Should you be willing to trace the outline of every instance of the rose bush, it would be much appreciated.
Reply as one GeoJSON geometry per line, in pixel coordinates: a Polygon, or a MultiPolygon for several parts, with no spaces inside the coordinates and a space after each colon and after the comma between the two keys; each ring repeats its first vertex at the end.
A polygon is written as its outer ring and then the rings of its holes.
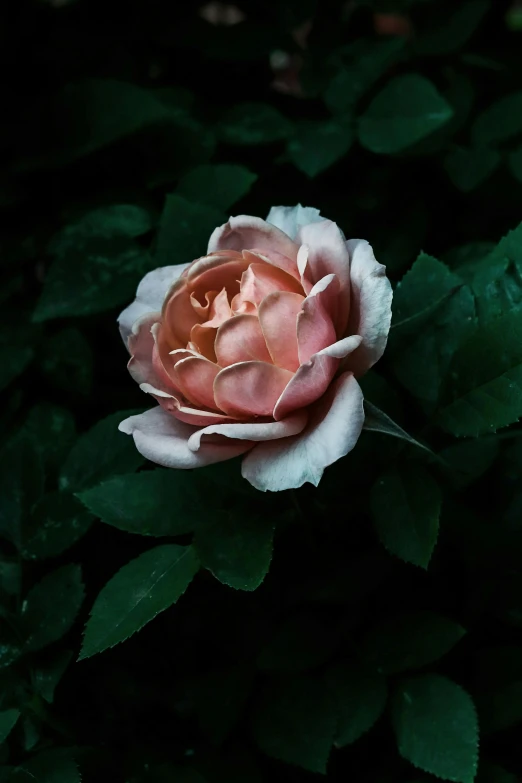
{"type": "Polygon", "coordinates": [[[356,379],[379,359],[385,347],[390,326],[392,291],[383,266],[377,262],[368,241],[345,240],[337,224],[321,217],[318,209],[298,207],[273,207],[266,220],[248,216],[233,217],[210,236],[207,255],[188,264],[160,268],[147,274],[138,287],[136,299],[119,317],[120,330],[131,355],[128,368],[142,390],[152,395],[160,406],[121,422],[119,430],[133,435],[137,449],[149,459],[163,466],[190,469],[244,454],[241,473],[256,489],[272,491],[298,487],[307,482],[317,485],[325,468],[350,451],[359,437],[364,419],[362,392],[356,379]]]}

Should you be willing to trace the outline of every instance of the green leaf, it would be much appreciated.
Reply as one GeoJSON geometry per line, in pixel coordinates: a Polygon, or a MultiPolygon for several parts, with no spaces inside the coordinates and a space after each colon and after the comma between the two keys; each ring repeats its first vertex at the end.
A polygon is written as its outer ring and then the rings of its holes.
{"type": "Polygon", "coordinates": [[[89,343],[78,329],[68,328],[57,333],[45,341],[40,359],[40,363],[43,373],[55,387],[84,395],[90,395],[92,385],[93,363],[93,354],[89,343]]]}
{"type": "Polygon", "coordinates": [[[395,78],[387,84],[379,94],[375,97],[359,120],[358,137],[362,146],[376,154],[393,154],[401,152],[415,144],[448,122],[453,117],[453,110],[431,82],[417,74],[407,74],[395,78]]]}
{"type": "Polygon", "coordinates": [[[357,102],[399,58],[403,51],[406,43],[405,39],[400,37],[393,37],[386,40],[372,40],[364,41],[364,46],[357,49],[349,65],[340,69],[332,79],[324,94],[324,99],[327,106],[333,114],[344,114],[352,109],[357,102]]]}
{"type": "Polygon", "coordinates": [[[257,664],[260,669],[270,671],[305,671],[319,666],[327,661],[333,654],[338,642],[337,635],[322,619],[319,613],[308,611],[300,612],[286,619],[275,631],[274,635],[268,639],[257,656],[257,664]]]}
{"type": "Polygon", "coordinates": [[[34,691],[46,701],[50,704],[53,702],[55,690],[72,658],[73,653],[69,650],[62,650],[45,660],[40,657],[37,667],[32,668],[31,673],[31,681],[34,691]]]}
{"type": "Polygon", "coordinates": [[[155,258],[157,265],[167,265],[187,263],[205,254],[210,236],[214,229],[226,222],[226,215],[212,205],[190,201],[184,197],[174,193],[167,196],[164,208],[161,217],[156,243],[155,258]]]}
{"type": "Polygon", "coordinates": [[[1,711],[0,712],[0,744],[6,741],[11,731],[17,722],[21,712],[17,709],[13,708],[1,711]]]}
{"type": "Polygon", "coordinates": [[[31,409],[23,426],[23,431],[27,434],[44,463],[52,472],[60,465],[64,457],[69,450],[75,438],[76,428],[73,414],[65,408],[49,403],[38,403],[31,409]]]}
{"type": "Polygon", "coordinates": [[[458,783],[472,783],[476,774],[478,750],[478,728],[475,708],[469,695],[457,684],[442,676],[429,674],[405,680],[398,687],[392,702],[392,717],[399,753],[416,767],[440,778],[458,783]]]}
{"type": "Polygon", "coordinates": [[[28,328],[14,330],[11,328],[4,328],[0,333],[0,391],[4,390],[8,385],[26,369],[33,359],[35,354],[34,343],[35,341],[34,336],[28,328]]]}
{"type": "Polygon", "coordinates": [[[432,403],[437,401],[442,383],[448,371],[452,357],[460,345],[475,329],[475,307],[473,295],[468,287],[464,286],[459,278],[437,259],[421,253],[416,262],[397,286],[394,299],[394,313],[389,348],[390,359],[396,376],[412,395],[432,403]]]}
{"type": "Polygon", "coordinates": [[[182,196],[194,203],[201,203],[216,207],[221,210],[226,210],[246,195],[258,178],[256,174],[243,166],[235,164],[208,164],[196,167],[186,174],[179,182],[177,192],[182,196]]]}
{"type": "Polygon", "coordinates": [[[142,412],[135,409],[112,414],[96,423],[93,427],[81,436],[71,450],[61,470],[59,484],[61,490],[79,491],[90,487],[114,475],[129,473],[136,470],[144,463],[144,459],[137,451],[130,439],[118,430],[119,423],[129,416],[142,412]]]}
{"type": "Polygon", "coordinates": [[[85,628],[83,643],[79,659],[90,657],[125,640],[178,600],[185,591],[200,567],[194,548],[171,544],[156,547],[145,552],[121,568],[107,583],[101,591],[95,601],[85,628]]]}
{"type": "Polygon", "coordinates": [[[76,247],[79,240],[84,240],[94,236],[108,239],[116,237],[136,238],[145,234],[152,230],[153,224],[151,213],[142,207],[134,204],[112,204],[107,206],[103,206],[85,213],[70,224],[65,226],[51,243],[49,248],[51,253],[59,255],[76,247]]]}
{"type": "Polygon", "coordinates": [[[457,6],[450,16],[445,9],[441,22],[436,27],[432,24],[427,32],[421,32],[414,42],[415,51],[421,55],[433,55],[437,56],[449,54],[463,47],[477,29],[490,6],[489,0],[468,0],[457,6]]]}
{"type": "Polygon", "coordinates": [[[490,177],[499,165],[501,161],[501,156],[497,150],[484,147],[465,148],[458,147],[448,153],[444,161],[445,168],[454,185],[460,190],[465,193],[471,192],[490,177]]]}
{"type": "Polygon", "coordinates": [[[522,310],[514,310],[478,328],[472,337],[456,353],[451,364],[445,398],[445,402],[439,411],[436,419],[438,424],[453,435],[477,437],[516,422],[522,414],[522,310]],[[484,361],[484,355],[489,359],[484,361]]]}
{"type": "Polygon", "coordinates": [[[215,745],[221,745],[236,725],[240,717],[250,693],[253,682],[253,673],[250,667],[234,665],[225,669],[221,668],[206,672],[191,680],[189,687],[191,695],[194,701],[200,726],[204,734],[215,745]]]}
{"type": "Polygon", "coordinates": [[[477,117],[472,128],[472,139],[479,146],[496,145],[522,133],[522,92],[514,92],[502,97],[491,105],[477,117]]]}
{"type": "Polygon", "coordinates": [[[386,705],[388,692],[385,678],[381,673],[356,660],[351,660],[340,663],[327,670],[325,677],[336,705],[338,714],[338,722],[335,742],[335,746],[339,748],[354,743],[373,726],[382,714],[386,705]]]}
{"type": "Polygon", "coordinates": [[[268,104],[251,102],[238,104],[228,111],[222,116],[217,129],[218,136],[221,141],[230,145],[247,146],[265,144],[285,139],[292,134],[292,123],[286,118],[274,107],[268,104]]]}
{"type": "Polygon", "coordinates": [[[497,439],[493,438],[478,439],[474,438],[454,443],[438,452],[438,456],[446,465],[451,473],[451,477],[455,485],[459,488],[466,487],[482,476],[493,464],[499,452],[499,444],[497,439]]]}
{"type": "Polygon", "coordinates": [[[350,126],[337,123],[332,121],[328,122],[321,121],[316,123],[308,123],[299,129],[297,134],[288,141],[287,150],[290,159],[298,169],[308,176],[313,178],[345,156],[353,143],[353,132],[350,126]]]}
{"type": "Polygon", "coordinates": [[[27,559],[40,559],[57,556],[66,550],[79,540],[87,531],[91,525],[94,518],[80,503],[72,494],[66,491],[58,491],[45,494],[33,508],[30,517],[23,526],[23,532],[21,550],[23,557],[27,559]]]}
{"type": "Polygon", "coordinates": [[[522,182],[522,146],[519,146],[509,154],[508,159],[509,164],[509,168],[513,176],[520,182],[522,182]]]}
{"type": "Polygon", "coordinates": [[[320,681],[311,677],[299,676],[287,677],[283,679],[275,679],[266,684],[254,711],[253,718],[253,731],[255,740],[259,748],[270,757],[301,767],[311,772],[326,774],[328,760],[335,737],[337,725],[337,716],[334,702],[329,692],[320,681]]]}
{"type": "Polygon", "coordinates": [[[385,674],[394,674],[413,669],[421,668],[438,660],[453,648],[466,632],[462,626],[451,619],[430,611],[412,611],[386,618],[375,624],[362,640],[360,652],[362,657],[385,674]]]}
{"type": "Polygon", "coordinates": [[[194,543],[203,567],[209,570],[217,579],[235,589],[253,591],[262,583],[269,569],[273,549],[274,521],[250,511],[243,515],[239,510],[233,513],[217,513],[215,522],[196,531],[194,543]]]}
{"type": "Polygon", "coordinates": [[[21,617],[21,628],[25,638],[23,652],[34,652],[56,641],[64,636],[71,627],[84,599],[84,588],[81,578],[81,566],[70,564],[57,569],[47,575],[30,590],[23,603],[21,617]]]}
{"type": "Polygon", "coordinates": [[[107,524],[131,533],[154,536],[176,536],[193,531],[199,520],[198,514],[194,507],[194,491],[191,487],[190,476],[183,472],[159,468],[152,471],[147,471],[136,474],[116,476],[109,480],[82,492],[77,495],[90,512],[107,524]]]}
{"type": "Polygon", "coordinates": [[[399,468],[392,468],[382,474],[372,488],[370,500],[373,519],[380,540],[389,551],[403,560],[423,568],[427,568],[438,536],[441,495],[438,486],[428,473],[418,465],[409,463],[399,468]]]}
{"type": "Polygon", "coordinates": [[[0,504],[0,535],[7,539],[19,549],[22,544],[22,526],[33,506],[40,498],[43,493],[44,479],[43,468],[40,457],[33,444],[26,434],[22,432],[15,437],[0,453],[0,463],[3,467],[0,473],[0,496],[3,500],[0,504]]]}
{"type": "Polygon", "coordinates": [[[404,441],[431,454],[432,453],[430,449],[412,437],[398,425],[385,413],[367,400],[364,401],[365,417],[363,428],[368,431],[376,432],[394,437],[404,441]]]}
{"type": "Polygon", "coordinates": [[[15,768],[13,773],[9,779],[9,783],[81,783],[81,776],[71,750],[67,748],[54,748],[49,750],[45,750],[37,755],[28,759],[15,768]]]}

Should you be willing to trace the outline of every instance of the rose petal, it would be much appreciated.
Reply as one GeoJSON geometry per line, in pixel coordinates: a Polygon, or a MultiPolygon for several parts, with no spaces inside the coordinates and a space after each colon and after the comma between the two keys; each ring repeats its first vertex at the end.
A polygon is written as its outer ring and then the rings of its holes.
{"type": "Polygon", "coordinates": [[[216,362],[216,356],[214,346],[217,333],[217,327],[207,326],[197,324],[191,329],[190,339],[190,343],[196,346],[199,353],[210,361],[216,362]]]}
{"type": "Polygon", "coordinates": [[[295,240],[299,229],[308,224],[318,222],[324,219],[320,216],[320,211],[315,208],[309,207],[302,207],[299,203],[296,207],[286,207],[282,206],[272,207],[267,218],[267,222],[275,226],[287,234],[291,239],[295,240]]]}
{"type": "Polygon", "coordinates": [[[297,265],[300,277],[301,284],[304,291],[308,295],[313,287],[313,285],[310,281],[307,270],[309,249],[308,246],[303,244],[299,248],[297,259],[297,265]]]}
{"type": "Polygon", "coordinates": [[[275,365],[295,372],[299,366],[297,343],[297,317],[305,298],[299,294],[288,292],[274,292],[263,299],[258,309],[258,316],[269,352],[275,365]]]}
{"type": "Polygon", "coordinates": [[[308,420],[308,411],[299,411],[278,422],[241,422],[230,424],[211,425],[194,433],[190,438],[188,444],[191,449],[197,451],[200,447],[202,437],[213,434],[219,434],[231,438],[252,441],[265,441],[288,437],[297,434],[303,430],[308,420]]]}
{"type": "Polygon", "coordinates": [[[191,283],[202,274],[205,272],[230,262],[237,262],[242,263],[242,256],[241,252],[225,250],[226,251],[217,251],[208,255],[201,257],[190,264],[187,269],[187,282],[191,283]]]}
{"type": "Polygon", "coordinates": [[[255,305],[248,301],[244,301],[240,292],[233,297],[231,304],[231,309],[234,315],[239,314],[257,314],[257,309],[255,305]]]}
{"type": "Polygon", "coordinates": [[[218,366],[203,357],[193,357],[184,358],[176,362],[174,369],[174,376],[180,389],[187,400],[198,407],[205,408],[216,409],[213,392],[213,386],[214,380],[220,370],[218,366]]]}
{"type": "Polygon", "coordinates": [[[240,280],[243,273],[248,266],[248,262],[240,255],[238,260],[230,261],[214,267],[207,270],[194,279],[189,281],[190,290],[201,301],[204,297],[207,291],[226,289],[230,300],[240,289],[240,280]]]}
{"type": "Polygon", "coordinates": [[[165,303],[162,312],[162,323],[164,324],[165,336],[166,341],[170,344],[171,349],[184,347],[189,340],[192,327],[201,320],[192,306],[191,301],[191,295],[185,284],[176,290],[165,303]]]}
{"type": "Polygon", "coordinates": [[[156,463],[170,468],[191,469],[233,458],[252,447],[249,441],[223,439],[219,442],[204,442],[197,452],[188,448],[188,440],[195,431],[194,427],[178,420],[158,406],[144,413],[127,418],[119,424],[119,430],[133,436],[136,447],[143,456],[156,463]]]}
{"type": "Polygon", "coordinates": [[[161,267],[146,274],[139,284],[134,302],[122,311],[118,318],[120,332],[126,345],[134,322],[139,318],[147,313],[161,311],[164,299],[168,291],[173,284],[187,268],[190,264],[180,264],[171,266],[161,267]]]}
{"type": "Polygon", "coordinates": [[[355,335],[343,339],[313,355],[310,360],[299,368],[275,405],[273,415],[276,420],[281,420],[294,410],[310,405],[321,397],[326,391],[339,367],[339,360],[351,353],[361,344],[361,336],[355,335]]]}
{"type": "Polygon", "coordinates": [[[336,274],[339,280],[340,287],[339,294],[339,308],[336,323],[336,332],[339,337],[345,334],[348,321],[350,302],[350,256],[342,234],[337,225],[328,219],[302,226],[298,233],[298,237],[301,243],[308,245],[307,271],[310,281],[314,284],[330,273],[336,274]]]}
{"type": "Polygon", "coordinates": [[[199,300],[195,296],[192,292],[190,295],[190,300],[191,304],[199,318],[203,321],[207,320],[210,307],[212,303],[218,294],[218,291],[207,291],[205,294],[205,303],[201,304],[199,300]]]}
{"type": "Polygon", "coordinates": [[[256,360],[271,363],[271,358],[267,348],[261,327],[257,316],[247,314],[234,316],[219,327],[214,345],[218,364],[223,368],[241,362],[256,360]]]}
{"type": "Polygon", "coordinates": [[[325,277],[314,286],[303,303],[301,312],[297,315],[297,336],[299,360],[300,364],[308,362],[312,355],[336,342],[336,335],[334,323],[337,311],[339,288],[339,282],[336,276],[332,274],[325,277]]]}
{"type": "Polygon", "coordinates": [[[181,394],[177,396],[173,393],[167,393],[149,384],[145,383],[140,385],[140,389],[154,397],[161,407],[171,415],[184,422],[197,426],[204,426],[222,423],[237,423],[237,418],[215,412],[200,410],[184,404],[181,399],[181,394]]]}
{"type": "Polygon", "coordinates": [[[219,408],[228,415],[239,417],[243,416],[271,416],[275,404],[292,377],[292,373],[268,363],[257,361],[249,361],[232,365],[220,371],[214,382],[214,398],[219,408]]]}
{"type": "Polygon", "coordinates": [[[156,379],[156,375],[153,368],[152,359],[154,344],[154,338],[151,330],[155,324],[157,324],[161,317],[161,313],[156,312],[144,315],[134,322],[128,340],[128,348],[131,355],[127,367],[132,378],[138,383],[149,382],[153,383],[156,379]]]}
{"type": "Polygon", "coordinates": [[[242,461],[242,475],[256,488],[262,491],[277,491],[299,487],[308,482],[317,487],[326,467],[347,454],[354,446],[361,432],[364,420],[363,399],[362,392],[352,373],[344,373],[332,385],[313,411],[308,425],[301,434],[288,438],[258,444],[242,461]]]}
{"type": "Polygon", "coordinates": [[[209,314],[209,319],[203,325],[206,327],[218,327],[230,318],[231,318],[232,314],[226,289],[224,287],[215,298],[210,307],[209,314]]]}
{"type": "Polygon", "coordinates": [[[351,277],[352,285],[351,308],[348,326],[348,331],[362,335],[362,345],[343,364],[343,369],[348,369],[358,376],[367,371],[382,355],[386,346],[391,320],[391,307],[393,295],[391,284],[386,275],[386,268],[377,262],[370,244],[364,240],[351,240],[346,243],[351,257],[351,277]]]}
{"type": "Polygon", "coordinates": [[[214,230],[209,241],[208,250],[209,254],[218,250],[230,249],[240,251],[254,248],[269,254],[271,250],[282,254],[295,262],[297,255],[297,246],[285,233],[269,223],[259,218],[245,215],[230,217],[228,222],[214,230]]]}
{"type": "Polygon", "coordinates": [[[261,262],[271,267],[275,267],[280,269],[298,281],[300,280],[299,273],[297,267],[296,259],[284,255],[276,251],[272,248],[267,251],[264,251],[258,248],[243,249],[243,257],[251,263],[257,263],[261,262]]]}
{"type": "MultiPolygon", "coordinates": [[[[303,295],[303,289],[299,282],[293,277],[281,269],[271,265],[252,262],[242,275],[240,289],[240,297],[244,300],[259,305],[268,294],[279,291],[284,291],[296,293],[303,295]]],[[[254,259],[259,257],[249,254],[254,259]]]]}

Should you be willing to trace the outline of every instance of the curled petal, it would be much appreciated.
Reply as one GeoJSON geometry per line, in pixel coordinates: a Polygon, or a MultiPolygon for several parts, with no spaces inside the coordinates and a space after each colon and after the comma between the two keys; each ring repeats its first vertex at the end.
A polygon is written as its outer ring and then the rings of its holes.
{"type": "Polygon", "coordinates": [[[249,361],[232,365],[220,371],[214,382],[214,396],[217,406],[226,414],[237,417],[254,416],[271,416],[275,404],[293,375],[289,371],[261,361],[249,361]]]}
{"type": "Polygon", "coordinates": [[[189,264],[161,267],[146,274],[139,284],[134,302],[122,311],[118,318],[120,332],[126,345],[131,332],[133,323],[147,313],[161,311],[164,300],[169,289],[187,268],[189,264]]]}
{"type": "Polygon", "coordinates": [[[209,318],[203,325],[207,327],[215,327],[217,328],[232,316],[232,314],[226,289],[224,287],[214,299],[210,307],[209,314],[209,318]]]}
{"type": "Polygon", "coordinates": [[[212,253],[218,250],[226,250],[230,249],[238,251],[255,248],[260,251],[270,254],[272,250],[286,256],[295,262],[297,255],[297,247],[288,235],[273,225],[259,218],[243,215],[229,218],[229,221],[214,231],[209,240],[208,253],[212,253]]]}
{"type": "Polygon", "coordinates": [[[191,291],[200,301],[204,299],[207,291],[215,290],[220,291],[225,288],[230,299],[239,292],[241,276],[249,264],[242,256],[238,254],[238,260],[229,261],[211,268],[205,271],[197,277],[189,281],[189,286],[191,291]]]}
{"type": "Polygon", "coordinates": [[[165,332],[165,338],[170,345],[171,349],[180,348],[184,346],[189,340],[192,327],[201,321],[191,304],[191,295],[185,285],[182,285],[172,294],[165,304],[162,313],[162,320],[165,332]]]}
{"type": "Polygon", "coordinates": [[[154,346],[154,338],[152,332],[152,328],[157,324],[161,317],[161,313],[155,312],[141,316],[133,325],[128,340],[128,348],[131,354],[127,367],[132,378],[138,383],[150,382],[154,383],[156,379],[156,374],[152,365],[152,358],[154,346]]]}
{"type": "Polygon", "coordinates": [[[174,375],[178,386],[187,400],[198,407],[216,409],[213,393],[213,386],[214,380],[220,369],[217,365],[202,357],[189,356],[176,362],[174,369],[174,375]]]}
{"type": "Polygon", "coordinates": [[[386,267],[377,262],[370,244],[363,240],[351,240],[346,243],[351,257],[351,272],[352,286],[351,307],[348,331],[362,335],[362,344],[354,354],[343,364],[343,368],[353,371],[356,376],[363,374],[381,357],[386,346],[391,320],[391,306],[393,294],[390,282],[386,276],[386,267]]]}
{"type": "Polygon", "coordinates": [[[298,281],[300,279],[295,259],[284,255],[272,249],[265,251],[257,248],[243,249],[243,257],[251,263],[257,263],[261,262],[270,266],[278,268],[285,272],[298,281]]]}
{"type": "Polygon", "coordinates": [[[299,282],[293,277],[277,267],[266,264],[252,262],[242,275],[240,289],[240,295],[242,299],[253,303],[259,305],[268,294],[279,291],[284,291],[303,294],[303,289],[299,282]]]}
{"type": "Polygon", "coordinates": [[[194,345],[199,353],[210,361],[216,362],[216,357],[214,345],[217,333],[217,327],[196,324],[191,330],[190,339],[190,344],[194,345]]]}
{"type": "Polygon", "coordinates": [[[335,274],[338,278],[340,287],[339,292],[339,305],[336,323],[336,331],[338,336],[345,334],[347,325],[350,305],[350,256],[343,236],[337,225],[328,219],[308,224],[302,227],[298,233],[299,240],[308,246],[307,271],[310,281],[314,284],[329,274],[335,274]]]}
{"type": "Polygon", "coordinates": [[[271,363],[271,358],[267,348],[261,327],[257,316],[247,314],[234,316],[220,326],[217,332],[215,343],[215,350],[218,364],[223,368],[241,362],[256,360],[271,363]]]}
{"type": "Polygon", "coordinates": [[[195,427],[178,420],[158,406],[144,413],[127,418],[119,424],[119,430],[133,436],[136,447],[143,456],[156,463],[170,468],[191,469],[233,458],[251,448],[251,443],[247,441],[220,439],[219,442],[206,440],[196,452],[188,448],[188,440],[195,431],[195,427]]]}
{"type": "Polygon", "coordinates": [[[231,309],[234,315],[241,314],[256,314],[257,310],[256,306],[252,303],[243,299],[241,292],[233,297],[231,304],[231,309]]]}
{"type": "Polygon", "coordinates": [[[180,420],[195,426],[205,426],[220,423],[232,423],[238,420],[234,417],[228,416],[224,414],[216,412],[201,410],[191,407],[183,402],[181,398],[181,393],[178,394],[165,392],[149,384],[145,383],[140,385],[140,390],[153,396],[162,408],[171,415],[180,420]]]}
{"type": "Polygon", "coordinates": [[[355,335],[341,340],[313,355],[306,364],[301,365],[276,403],[273,414],[276,420],[284,419],[291,411],[310,405],[320,398],[326,391],[339,367],[340,360],[355,350],[361,343],[361,336],[355,335]]]}
{"type": "Polygon", "coordinates": [[[302,309],[297,318],[297,335],[299,359],[300,364],[306,363],[314,354],[336,342],[336,333],[334,324],[337,312],[339,289],[339,283],[336,275],[332,274],[325,277],[314,286],[302,305],[302,309]]]}
{"type": "Polygon", "coordinates": [[[309,423],[298,436],[257,444],[242,461],[242,475],[256,488],[262,491],[277,491],[299,487],[308,482],[317,487],[326,467],[344,456],[353,448],[359,437],[364,421],[363,394],[352,373],[344,373],[331,386],[311,413],[309,423]]]}
{"type": "Polygon", "coordinates": [[[308,411],[299,411],[292,414],[282,421],[276,422],[272,421],[266,422],[241,422],[230,424],[223,424],[211,425],[194,433],[190,438],[188,444],[191,449],[196,450],[200,449],[201,439],[205,436],[219,434],[231,438],[252,441],[265,441],[288,437],[297,434],[303,430],[308,420],[308,411]]]}
{"type": "Polygon", "coordinates": [[[258,308],[258,316],[268,349],[274,363],[280,367],[293,371],[297,370],[299,363],[297,344],[297,316],[305,299],[302,295],[290,292],[274,292],[265,297],[258,308]]]}
{"type": "Polygon", "coordinates": [[[230,262],[242,262],[242,255],[240,252],[224,250],[215,252],[197,259],[190,264],[187,269],[187,282],[190,284],[202,274],[210,270],[230,262]]]}
{"type": "Polygon", "coordinates": [[[310,207],[304,207],[299,204],[291,208],[282,206],[272,207],[267,218],[267,222],[275,226],[287,234],[291,239],[295,240],[299,229],[308,224],[318,222],[323,220],[318,209],[310,207]]]}
{"type": "Polygon", "coordinates": [[[197,299],[193,293],[190,294],[190,300],[191,304],[197,315],[200,319],[203,322],[207,320],[210,307],[212,303],[218,294],[218,291],[207,291],[205,294],[205,303],[203,304],[197,299]]]}
{"type": "Polygon", "coordinates": [[[307,266],[308,264],[308,259],[309,249],[307,245],[303,244],[299,248],[297,259],[297,264],[302,287],[306,294],[309,294],[313,286],[309,279],[307,266]]]}

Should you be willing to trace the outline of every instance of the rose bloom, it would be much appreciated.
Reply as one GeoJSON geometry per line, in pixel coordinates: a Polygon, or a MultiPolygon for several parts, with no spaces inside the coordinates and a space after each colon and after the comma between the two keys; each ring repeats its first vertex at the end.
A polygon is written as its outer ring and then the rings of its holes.
{"type": "Polygon", "coordinates": [[[132,435],[140,454],[158,464],[174,468],[191,469],[244,454],[241,473],[256,489],[273,491],[299,487],[307,481],[317,486],[325,468],[349,452],[356,443],[364,423],[363,396],[357,379],[382,356],[390,327],[392,291],[383,266],[376,261],[371,246],[364,240],[346,240],[335,222],[322,218],[317,208],[273,207],[266,220],[244,215],[233,217],[210,236],[207,255],[188,264],[160,268],[145,275],[138,288],[135,301],[119,316],[120,330],[131,355],[128,370],[142,390],[152,395],[160,405],[120,423],[119,430],[132,435]]]}

